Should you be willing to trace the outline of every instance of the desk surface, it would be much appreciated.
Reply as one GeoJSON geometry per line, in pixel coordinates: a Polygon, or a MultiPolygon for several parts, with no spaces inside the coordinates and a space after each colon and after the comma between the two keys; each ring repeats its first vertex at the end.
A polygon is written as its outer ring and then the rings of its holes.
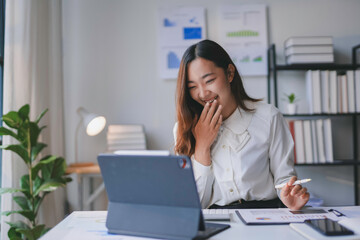
{"type": "Polygon", "coordinates": [[[81,163],[71,164],[67,167],[66,172],[66,174],[70,174],[74,173],[79,174],[100,174],[100,170],[99,165],[91,162],[84,162],[86,163],[81,163]]]}
{"type": "MultiPolygon", "coordinates": [[[[150,238],[142,238],[114,235],[109,235],[105,226],[107,211],[75,211],[66,218],[40,239],[45,240],[55,240],[60,239],[64,240],[75,239],[82,239],[95,240],[99,239],[104,240],[146,239],[150,238]]],[[[228,240],[235,239],[239,239],[243,237],[247,239],[258,239],[277,240],[282,239],[301,240],[306,239],[298,233],[291,229],[290,225],[266,225],[248,226],[243,223],[234,216],[233,216],[230,223],[231,228],[220,233],[210,238],[211,239],[224,239],[228,240]]],[[[343,212],[355,212],[356,216],[360,215],[360,206],[354,207],[335,207],[343,212]]]]}

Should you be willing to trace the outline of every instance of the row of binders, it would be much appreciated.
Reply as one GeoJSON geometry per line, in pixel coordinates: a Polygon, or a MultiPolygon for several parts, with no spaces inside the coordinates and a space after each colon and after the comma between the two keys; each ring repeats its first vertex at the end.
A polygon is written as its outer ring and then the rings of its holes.
{"type": "Polygon", "coordinates": [[[331,36],[304,36],[300,37],[292,37],[288,38],[285,42],[285,48],[286,64],[294,64],[317,63],[330,63],[334,62],[334,57],[333,40],[331,36]]]}
{"type": "Polygon", "coordinates": [[[337,75],[337,71],[332,71],[326,70],[322,71],[318,70],[310,70],[306,72],[306,86],[307,100],[309,108],[309,114],[314,114],[329,113],[333,114],[342,113],[349,113],[360,112],[360,70],[352,71],[354,70],[348,70],[344,75],[337,75]]]}
{"type": "Polygon", "coordinates": [[[109,125],[107,133],[107,152],[114,152],[118,150],[146,150],[146,140],[145,133],[143,125],[109,125]]]}
{"type": "Polygon", "coordinates": [[[333,154],[332,135],[331,123],[331,119],[317,119],[315,120],[288,120],[289,128],[294,140],[295,145],[294,148],[294,160],[296,164],[304,164],[323,163],[334,162],[333,154]]]}

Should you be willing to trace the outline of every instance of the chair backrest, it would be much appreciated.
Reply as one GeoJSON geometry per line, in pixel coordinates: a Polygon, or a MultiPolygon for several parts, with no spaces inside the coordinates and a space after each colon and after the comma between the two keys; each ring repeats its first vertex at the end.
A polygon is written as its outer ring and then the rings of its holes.
{"type": "Polygon", "coordinates": [[[144,129],[143,125],[109,125],[107,132],[107,152],[114,152],[118,150],[147,150],[146,142],[146,138],[144,129]]]}

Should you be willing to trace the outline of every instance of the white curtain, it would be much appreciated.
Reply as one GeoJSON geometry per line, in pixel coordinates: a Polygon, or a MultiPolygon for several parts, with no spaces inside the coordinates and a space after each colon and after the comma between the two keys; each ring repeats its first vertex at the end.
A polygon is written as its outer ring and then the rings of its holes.
{"type": "MultiPolygon", "coordinates": [[[[45,108],[50,109],[39,124],[48,126],[42,131],[41,140],[49,146],[42,152],[53,155],[64,156],[63,116],[62,65],[61,18],[61,0],[12,0],[6,2],[4,74],[4,114],[12,110],[17,110],[26,103],[30,103],[30,116],[33,121],[45,108]]],[[[51,227],[63,219],[65,195],[63,189],[59,189],[46,197],[39,215],[40,222],[51,227]]],[[[2,187],[18,187],[20,178],[25,172],[25,167],[21,159],[8,151],[3,151],[2,176],[2,187]]],[[[11,194],[2,195],[1,210],[6,211],[16,209],[15,205],[12,201],[11,194]]],[[[1,239],[7,239],[8,224],[4,221],[13,221],[19,217],[14,215],[9,217],[2,216],[1,223],[1,239]]],[[[4,136],[4,145],[9,144],[12,140],[4,136]]]]}

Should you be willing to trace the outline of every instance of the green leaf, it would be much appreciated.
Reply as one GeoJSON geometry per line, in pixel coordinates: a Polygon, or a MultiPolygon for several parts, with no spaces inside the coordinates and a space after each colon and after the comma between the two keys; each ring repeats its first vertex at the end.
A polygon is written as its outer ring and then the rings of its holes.
{"type": "Polygon", "coordinates": [[[46,228],[42,231],[41,236],[42,236],[48,232],[48,231],[52,229],[50,228],[46,228]]]}
{"type": "Polygon", "coordinates": [[[28,125],[29,124],[25,123],[21,126],[22,127],[18,129],[18,133],[17,134],[19,138],[22,145],[23,145],[26,149],[28,145],[28,133],[29,135],[28,125]]]}
{"type": "Polygon", "coordinates": [[[48,110],[49,109],[45,109],[38,117],[35,122],[37,125],[41,119],[46,113],[48,110]]]}
{"type": "Polygon", "coordinates": [[[35,218],[35,216],[33,212],[29,210],[18,210],[14,211],[5,211],[0,214],[7,216],[8,216],[12,214],[19,214],[23,216],[31,221],[33,221],[35,218]]]}
{"type": "Polygon", "coordinates": [[[7,150],[13,151],[14,152],[20,156],[25,162],[25,163],[29,163],[30,161],[30,159],[27,151],[22,145],[18,144],[13,144],[15,145],[10,145],[3,147],[5,146],[0,146],[0,148],[7,150]]]}
{"type": "Polygon", "coordinates": [[[1,194],[12,193],[19,192],[23,192],[23,189],[9,188],[0,188],[0,196],[1,194]]]}
{"type": "Polygon", "coordinates": [[[37,188],[38,190],[43,183],[45,181],[43,180],[38,176],[37,176],[34,181],[33,184],[33,192],[36,192],[37,190],[37,188]]]}
{"type": "Polygon", "coordinates": [[[35,161],[37,156],[47,145],[43,143],[37,143],[36,145],[32,147],[31,154],[31,160],[32,162],[35,161]]]}
{"type": "Polygon", "coordinates": [[[26,236],[27,239],[30,240],[34,240],[40,238],[45,228],[45,225],[41,224],[43,225],[38,225],[36,226],[32,229],[17,229],[17,232],[19,232],[26,236]]]}
{"type": "Polygon", "coordinates": [[[17,135],[17,134],[10,130],[4,127],[0,127],[0,135],[2,136],[7,135],[11,136],[19,141],[20,141],[20,140],[17,135]]]}
{"type": "Polygon", "coordinates": [[[40,238],[45,232],[44,233],[45,227],[45,225],[43,224],[39,225],[38,225],[32,229],[33,233],[33,234],[35,238],[36,239],[40,238]]]}
{"type": "Polygon", "coordinates": [[[17,228],[30,229],[30,228],[25,222],[21,221],[18,221],[13,223],[11,222],[6,222],[9,226],[13,228],[17,228]]]}
{"type": "MultiPolygon", "coordinates": [[[[56,156],[49,155],[45,157],[40,160],[39,163],[36,164],[32,169],[32,177],[33,181],[35,179],[37,175],[39,170],[42,168],[43,168],[43,166],[51,163],[57,159],[57,156],[56,156]]],[[[43,176],[45,179],[47,178],[43,176]]]]}
{"type": "Polygon", "coordinates": [[[27,198],[20,196],[14,196],[13,199],[23,210],[30,210],[30,209],[27,198]]]}
{"type": "Polygon", "coordinates": [[[52,178],[62,177],[65,173],[66,172],[66,168],[67,166],[65,161],[64,158],[60,157],[59,157],[55,160],[52,174],[52,178]]]}
{"type": "Polygon", "coordinates": [[[66,186],[63,183],[55,180],[45,181],[34,193],[35,197],[36,196],[41,192],[43,191],[48,192],[54,191],[55,190],[59,187],[66,186]]]}
{"type": "Polygon", "coordinates": [[[23,121],[30,118],[29,117],[30,108],[29,104],[26,104],[20,108],[18,112],[19,116],[23,121]]]}
{"type": "Polygon", "coordinates": [[[35,240],[37,239],[33,236],[33,232],[31,230],[27,229],[17,229],[16,231],[19,233],[23,234],[26,238],[26,240],[35,240]]]}
{"type": "Polygon", "coordinates": [[[66,163],[63,157],[57,157],[54,162],[53,162],[50,164],[48,164],[41,168],[41,173],[42,177],[46,180],[56,178],[61,177],[65,174],[66,168],[66,163]]]}
{"type": "Polygon", "coordinates": [[[29,122],[30,134],[30,142],[31,146],[35,146],[37,145],[37,141],[40,133],[40,129],[38,125],[37,124],[33,122],[29,122]]]}
{"type": "Polygon", "coordinates": [[[23,175],[20,180],[20,186],[22,190],[26,197],[30,198],[31,197],[30,190],[29,179],[29,175],[23,175]]]}
{"type": "Polygon", "coordinates": [[[17,232],[16,229],[17,228],[11,227],[8,232],[8,236],[10,240],[22,240],[22,236],[21,233],[17,232]]]}
{"type": "Polygon", "coordinates": [[[38,212],[38,210],[40,206],[40,203],[41,205],[43,198],[44,200],[44,197],[36,196],[35,195],[34,202],[34,207],[35,205],[34,210],[34,212],[38,212]]]}
{"type": "Polygon", "coordinates": [[[18,129],[21,123],[21,119],[18,114],[18,113],[14,111],[10,111],[10,112],[3,116],[2,118],[3,120],[6,124],[7,125],[12,128],[18,129]]]}
{"type": "Polygon", "coordinates": [[[58,157],[54,162],[45,166],[41,168],[41,175],[45,180],[54,179],[61,179],[58,181],[60,181],[65,184],[66,183],[66,179],[62,179],[62,176],[64,176],[66,169],[66,163],[64,158],[60,157],[58,157]]]}
{"type": "Polygon", "coordinates": [[[40,132],[47,127],[48,126],[43,126],[41,127],[40,128],[40,132]]]}

